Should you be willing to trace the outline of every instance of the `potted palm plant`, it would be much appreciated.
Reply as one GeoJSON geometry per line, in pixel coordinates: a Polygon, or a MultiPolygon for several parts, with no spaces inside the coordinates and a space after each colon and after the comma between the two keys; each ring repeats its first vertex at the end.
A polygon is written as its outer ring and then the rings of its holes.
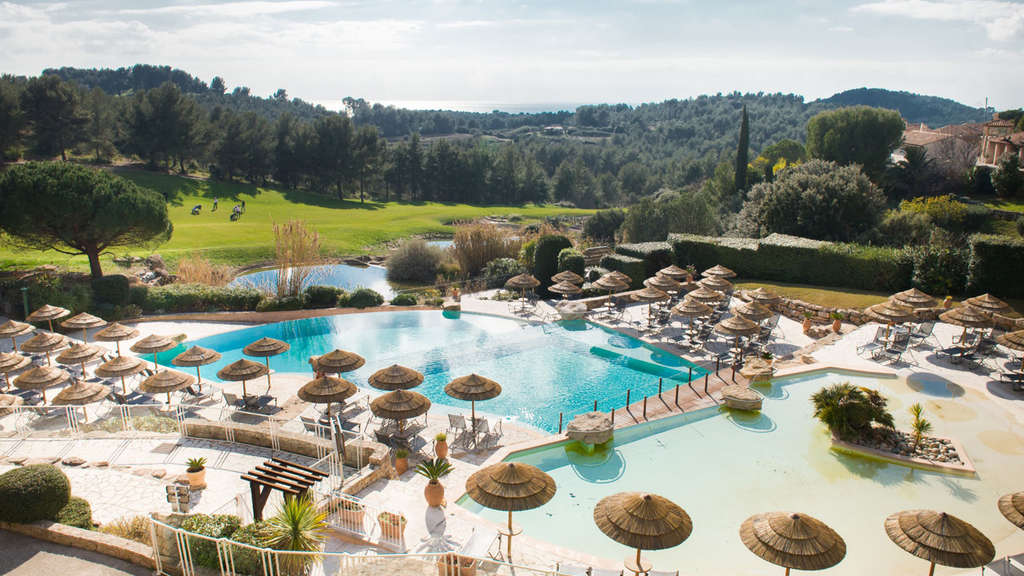
{"type": "Polygon", "coordinates": [[[445,433],[438,433],[435,437],[434,449],[436,457],[439,459],[446,459],[448,455],[449,449],[447,442],[447,438],[445,433]]]}
{"type": "Polygon", "coordinates": [[[400,476],[408,470],[408,451],[404,449],[398,449],[395,453],[395,468],[398,475],[400,476]]]}
{"type": "Polygon", "coordinates": [[[321,547],[327,536],[328,525],[326,513],[319,510],[309,496],[285,499],[277,514],[268,520],[260,530],[258,538],[261,545],[268,548],[302,553],[281,555],[279,559],[282,568],[281,574],[307,575],[318,559],[321,547]]]}
{"type": "Polygon", "coordinates": [[[453,553],[447,553],[438,558],[437,564],[439,576],[475,576],[476,572],[476,562],[474,558],[453,553]]]}
{"type": "Polygon", "coordinates": [[[687,283],[693,282],[695,276],[697,272],[696,267],[692,264],[690,264],[685,267],[687,283]]]}
{"type": "Polygon", "coordinates": [[[424,495],[429,507],[440,507],[444,501],[445,490],[438,480],[450,473],[453,467],[447,460],[438,457],[437,459],[425,461],[419,464],[416,469],[416,473],[427,478],[429,481],[424,490],[424,495]]]}
{"type": "Polygon", "coordinates": [[[381,531],[382,536],[387,540],[400,541],[404,538],[404,530],[407,522],[404,516],[385,511],[378,514],[377,518],[381,531]]]}
{"type": "Polygon", "coordinates": [[[190,488],[193,489],[200,489],[205,488],[205,465],[208,460],[204,457],[190,458],[186,460],[187,468],[186,472],[190,488]]]}
{"type": "Polygon", "coordinates": [[[808,334],[810,331],[813,323],[812,321],[814,314],[808,310],[803,312],[804,319],[802,328],[804,334],[808,334]]]}
{"type": "Polygon", "coordinates": [[[833,332],[837,334],[840,333],[842,322],[844,318],[842,314],[838,312],[832,312],[829,317],[833,320],[832,327],[833,332]]]}

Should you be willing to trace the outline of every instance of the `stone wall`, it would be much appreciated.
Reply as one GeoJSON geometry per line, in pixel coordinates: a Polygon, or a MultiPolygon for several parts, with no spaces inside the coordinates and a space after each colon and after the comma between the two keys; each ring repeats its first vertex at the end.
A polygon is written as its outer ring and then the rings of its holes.
{"type": "MultiPolygon", "coordinates": [[[[272,448],[271,438],[266,426],[245,424],[233,422],[229,423],[195,419],[187,419],[185,423],[188,437],[203,438],[225,441],[229,440],[226,429],[229,425],[233,431],[233,442],[241,443],[268,448],[272,448]]],[[[277,434],[280,450],[313,458],[319,458],[318,447],[328,450],[333,449],[331,441],[310,435],[277,430],[277,434]]]]}
{"type": "Polygon", "coordinates": [[[95,552],[150,569],[155,570],[155,566],[152,547],[116,536],[47,521],[43,521],[27,524],[10,523],[0,521],[0,529],[6,530],[57,544],[95,552]]]}

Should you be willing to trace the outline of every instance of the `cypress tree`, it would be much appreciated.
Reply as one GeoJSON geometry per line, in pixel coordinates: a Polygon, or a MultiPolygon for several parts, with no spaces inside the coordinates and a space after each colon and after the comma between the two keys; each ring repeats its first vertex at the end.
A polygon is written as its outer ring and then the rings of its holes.
{"type": "Polygon", "coordinates": [[[748,155],[749,143],[749,130],[748,117],[745,105],[742,110],[742,116],[736,160],[735,177],[734,181],[737,192],[741,192],[746,188],[747,178],[748,155]]]}

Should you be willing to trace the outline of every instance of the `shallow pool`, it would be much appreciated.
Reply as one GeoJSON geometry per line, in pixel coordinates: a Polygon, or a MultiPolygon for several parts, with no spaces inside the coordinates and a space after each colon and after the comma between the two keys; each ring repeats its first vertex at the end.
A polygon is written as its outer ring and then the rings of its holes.
{"type": "MultiPolygon", "coordinates": [[[[303,288],[313,285],[326,285],[339,287],[351,291],[361,288],[369,288],[376,291],[389,300],[394,297],[395,291],[386,278],[387,273],[386,269],[380,266],[373,266],[361,267],[342,264],[315,266],[312,274],[303,284],[303,288]]],[[[234,286],[243,286],[274,289],[279,274],[277,269],[267,269],[244,274],[235,278],[229,285],[234,286]]]]}
{"type": "MultiPolygon", "coordinates": [[[[904,380],[882,380],[838,373],[822,373],[788,379],[761,388],[768,396],[760,416],[740,416],[713,408],[621,431],[612,450],[590,458],[567,452],[562,445],[513,455],[512,459],[536,464],[553,476],[559,488],[554,499],[542,508],[514,515],[529,536],[614,560],[626,556],[630,551],[606,538],[592,522],[592,509],[599,499],[618,491],[651,491],[668,497],[688,511],[695,525],[691,537],[677,548],[650,553],[656,569],[677,570],[687,574],[781,574],[783,570],[760,560],[747,550],[738,536],[739,525],[752,513],[780,510],[800,511],[819,518],[843,535],[848,547],[847,558],[827,574],[925,574],[928,564],[902,551],[887,538],[882,525],[887,514],[912,507],[945,510],[970,521],[995,542],[999,556],[1024,551],[1024,535],[1001,516],[995,506],[999,495],[1023,489],[1020,479],[1024,470],[1024,442],[1016,416],[974,391],[923,373],[904,380]],[[888,397],[899,428],[909,428],[908,406],[920,401],[934,426],[933,434],[954,437],[963,444],[979,473],[971,478],[925,471],[832,452],[826,430],[813,419],[809,396],[828,383],[847,381],[879,389],[888,397]]],[[[502,523],[504,515],[483,509],[483,516],[502,523]]],[[[936,574],[952,574],[958,571],[938,567],[936,574]]],[[[471,501],[460,504],[479,511],[471,501]]]]}
{"type": "MultiPolygon", "coordinates": [[[[475,372],[500,382],[504,392],[493,400],[477,403],[477,410],[509,418],[549,431],[557,431],[559,414],[572,415],[592,409],[595,399],[602,410],[624,406],[627,388],[632,390],[633,400],[657,392],[659,378],[665,379],[666,388],[689,378],[691,364],[632,339],[585,322],[578,322],[532,326],[510,319],[465,313],[453,319],[437,311],[405,311],[354,314],[298,320],[243,329],[188,342],[222,352],[222,360],[203,369],[203,374],[214,374],[219,368],[242,357],[241,348],[265,335],[291,343],[291,350],[269,360],[275,371],[310,373],[308,358],[338,348],[358,353],[367,359],[364,368],[343,376],[365,388],[368,375],[395,362],[419,370],[426,378],[418,390],[436,403],[469,410],[469,403],[449,398],[442,389],[453,378],[475,372]]],[[[185,348],[159,355],[168,361],[185,348]]],[[[699,379],[705,373],[698,367],[693,367],[693,379],[699,379]]]]}

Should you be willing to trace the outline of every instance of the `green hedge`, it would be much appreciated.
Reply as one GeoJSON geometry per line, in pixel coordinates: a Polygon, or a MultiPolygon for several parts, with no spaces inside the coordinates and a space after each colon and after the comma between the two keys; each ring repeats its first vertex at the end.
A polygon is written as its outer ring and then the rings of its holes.
{"type": "Polygon", "coordinates": [[[560,251],[558,255],[558,273],[566,270],[574,272],[582,277],[585,271],[585,260],[584,256],[580,251],[573,248],[565,248],[560,251]]]}
{"type": "Polygon", "coordinates": [[[381,306],[384,302],[384,298],[374,290],[366,288],[360,288],[351,293],[348,298],[348,305],[360,309],[368,307],[381,306]]]}
{"type": "Polygon", "coordinates": [[[144,292],[136,287],[131,290],[131,301],[136,304],[140,297],[142,301],[140,305],[145,312],[195,312],[219,310],[255,310],[264,296],[255,288],[227,287],[215,287],[198,284],[169,284],[171,285],[145,288],[144,292]]]}
{"type": "Polygon", "coordinates": [[[610,254],[603,257],[600,262],[601,267],[611,271],[618,271],[623,273],[630,277],[631,281],[631,288],[640,288],[645,278],[646,265],[643,260],[633,257],[620,254],[610,254]]]}
{"type": "Polygon", "coordinates": [[[344,290],[335,286],[313,285],[305,289],[304,294],[306,306],[310,308],[328,308],[338,306],[339,298],[346,294],[344,290]]]}
{"type": "Polygon", "coordinates": [[[615,253],[641,259],[645,262],[645,278],[653,277],[660,270],[675,263],[675,257],[672,246],[667,242],[642,242],[644,243],[621,244],[615,247],[615,253]]]}
{"type": "Polygon", "coordinates": [[[89,530],[93,528],[91,509],[89,502],[82,498],[76,496],[72,496],[64,507],[55,515],[55,521],[62,524],[89,530]]]}
{"type": "Polygon", "coordinates": [[[107,304],[117,306],[123,306],[129,303],[131,281],[127,276],[118,274],[113,274],[90,280],[93,294],[94,302],[98,304],[107,304]]]}
{"type": "Polygon", "coordinates": [[[572,247],[571,241],[563,235],[546,235],[538,239],[534,250],[533,275],[540,283],[541,294],[546,293],[546,288],[552,284],[551,277],[558,272],[558,256],[561,250],[572,247]]]}
{"type": "Polygon", "coordinates": [[[398,294],[391,300],[391,304],[397,306],[414,306],[418,304],[417,299],[414,295],[410,294],[398,294]]]}
{"type": "Polygon", "coordinates": [[[1024,298],[1024,241],[1004,236],[984,235],[973,235],[969,241],[969,254],[968,291],[977,294],[988,292],[1003,298],[1024,298]]]}
{"type": "Polygon", "coordinates": [[[70,498],[70,483],[66,475],[57,467],[50,465],[32,465],[13,469],[0,476],[0,520],[18,523],[29,523],[41,520],[53,520],[62,509],[67,505],[70,498]]]}
{"type": "MultiPolygon", "coordinates": [[[[214,538],[229,538],[241,527],[241,520],[236,516],[224,515],[195,514],[184,519],[181,528],[187,531],[214,538]]],[[[215,542],[199,538],[189,538],[189,546],[193,560],[196,564],[209,568],[216,569],[220,566],[215,542]]]]}

